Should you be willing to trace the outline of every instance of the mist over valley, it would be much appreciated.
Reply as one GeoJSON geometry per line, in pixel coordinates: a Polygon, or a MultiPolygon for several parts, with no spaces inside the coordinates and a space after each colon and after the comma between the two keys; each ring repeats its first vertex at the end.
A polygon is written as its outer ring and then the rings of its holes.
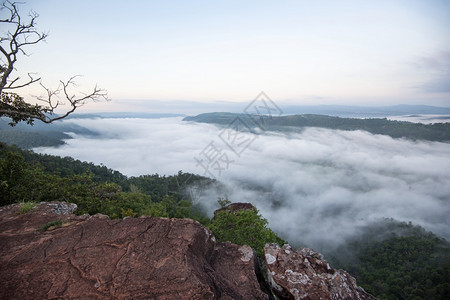
{"type": "Polygon", "coordinates": [[[192,186],[190,191],[194,201],[204,207],[204,211],[211,215],[218,208],[217,197],[226,197],[233,202],[249,202],[255,205],[269,222],[269,226],[281,236],[295,246],[308,246],[319,250],[337,247],[349,238],[358,234],[368,225],[386,218],[418,224],[445,238],[450,239],[450,222],[448,218],[450,211],[450,144],[446,143],[392,138],[385,135],[374,135],[362,130],[346,131],[318,128],[306,128],[298,132],[284,132],[262,131],[257,134],[246,132],[237,133],[242,141],[251,141],[246,148],[237,153],[228,147],[224,138],[224,129],[215,125],[182,121],[182,117],[154,119],[122,118],[71,119],[62,121],[67,125],[73,125],[89,128],[95,135],[68,133],[73,138],[66,140],[65,146],[36,148],[36,152],[64,156],[68,156],[106,166],[119,171],[128,176],[136,176],[147,174],[173,175],[180,171],[215,177],[221,184],[209,190],[199,190],[192,186]],[[205,170],[198,162],[204,152],[210,150],[212,144],[222,155],[222,163],[205,170]]]}

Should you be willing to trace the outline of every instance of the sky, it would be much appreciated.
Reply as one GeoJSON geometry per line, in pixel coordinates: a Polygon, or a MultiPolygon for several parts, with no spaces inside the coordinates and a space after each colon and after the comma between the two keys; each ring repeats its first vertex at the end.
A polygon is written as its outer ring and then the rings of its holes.
{"type": "MultiPolygon", "coordinates": [[[[450,2],[445,0],[391,0],[369,1],[346,0],[290,1],[131,1],[83,0],[75,1],[37,0],[19,6],[23,14],[32,9],[39,13],[38,27],[49,34],[46,42],[29,48],[30,57],[22,57],[17,64],[17,73],[38,72],[46,86],[56,87],[60,79],[66,80],[74,75],[81,75],[79,89],[84,92],[96,84],[108,91],[111,102],[86,106],[86,109],[105,110],[153,110],[143,100],[172,101],[196,101],[206,103],[218,101],[249,102],[262,91],[280,103],[307,105],[337,104],[362,105],[424,104],[450,107],[450,2]]],[[[42,94],[36,87],[23,91],[28,95],[42,94]]]]}
{"type": "Polygon", "coordinates": [[[446,143],[397,139],[382,135],[374,135],[364,131],[344,131],[315,128],[308,128],[298,133],[262,132],[258,135],[242,132],[235,138],[240,141],[252,141],[234,153],[226,144],[229,131],[210,124],[185,122],[178,118],[148,119],[130,119],[73,119],[62,122],[79,124],[101,135],[97,136],[76,135],[63,146],[55,148],[40,148],[35,151],[62,156],[71,156],[80,160],[103,164],[128,176],[136,176],[148,174],[173,175],[181,171],[214,177],[225,185],[225,189],[213,189],[200,192],[196,189],[191,190],[195,202],[201,204],[210,217],[218,207],[217,197],[226,197],[233,202],[249,202],[254,204],[269,222],[269,226],[296,247],[307,246],[320,250],[341,244],[368,225],[389,218],[422,226],[445,238],[450,240],[450,172],[450,144],[446,143]],[[207,154],[212,157],[216,152],[221,151],[219,165],[212,164],[206,170],[207,154]]]}

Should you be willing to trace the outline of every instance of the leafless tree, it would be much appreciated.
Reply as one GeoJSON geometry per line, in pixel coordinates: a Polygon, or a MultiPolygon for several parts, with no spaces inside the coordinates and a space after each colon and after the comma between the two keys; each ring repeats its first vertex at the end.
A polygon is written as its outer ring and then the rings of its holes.
{"type": "Polygon", "coordinates": [[[17,2],[12,2],[7,0],[2,3],[0,9],[0,13],[5,16],[1,16],[0,23],[7,31],[1,34],[0,39],[0,116],[6,116],[12,119],[11,126],[21,121],[25,121],[29,124],[33,124],[33,120],[39,120],[46,123],[49,123],[66,117],[72,113],[79,107],[90,101],[108,100],[107,92],[95,85],[94,89],[87,93],[79,92],[75,93],[71,90],[76,87],[75,76],[66,81],[60,81],[60,85],[54,90],[49,89],[42,84],[40,77],[36,77],[33,73],[28,73],[28,77],[24,81],[18,76],[12,76],[15,70],[14,66],[20,55],[28,55],[26,51],[28,47],[39,43],[47,38],[48,34],[44,32],[41,32],[36,29],[36,20],[38,16],[37,12],[31,11],[26,19],[20,15],[17,2]],[[32,104],[27,102],[14,91],[30,85],[38,83],[44,88],[46,95],[37,98],[41,104],[32,104]],[[70,106],[64,113],[57,115],[55,110],[63,104],[69,104],[70,106]]]}

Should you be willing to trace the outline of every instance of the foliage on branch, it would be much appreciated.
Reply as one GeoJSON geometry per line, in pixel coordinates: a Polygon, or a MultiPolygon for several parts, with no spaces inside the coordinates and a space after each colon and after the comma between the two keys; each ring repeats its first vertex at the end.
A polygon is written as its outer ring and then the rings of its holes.
{"type": "Polygon", "coordinates": [[[49,113],[50,110],[37,104],[31,104],[26,102],[23,98],[18,95],[14,93],[1,93],[0,110],[0,117],[6,116],[11,119],[10,125],[13,126],[22,121],[26,122],[28,124],[33,125],[34,119],[45,119],[46,117],[45,113],[49,113]]]}

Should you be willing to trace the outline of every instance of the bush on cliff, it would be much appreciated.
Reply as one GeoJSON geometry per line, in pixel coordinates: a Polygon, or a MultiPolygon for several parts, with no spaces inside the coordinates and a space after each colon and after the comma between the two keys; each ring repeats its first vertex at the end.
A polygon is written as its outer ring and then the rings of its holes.
{"type": "Polygon", "coordinates": [[[264,254],[264,247],[266,243],[275,243],[282,245],[286,242],[275,234],[271,229],[267,227],[268,221],[259,214],[257,208],[234,211],[226,208],[217,211],[209,227],[218,241],[228,241],[240,245],[246,244],[252,247],[260,256],[264,254]]]}

